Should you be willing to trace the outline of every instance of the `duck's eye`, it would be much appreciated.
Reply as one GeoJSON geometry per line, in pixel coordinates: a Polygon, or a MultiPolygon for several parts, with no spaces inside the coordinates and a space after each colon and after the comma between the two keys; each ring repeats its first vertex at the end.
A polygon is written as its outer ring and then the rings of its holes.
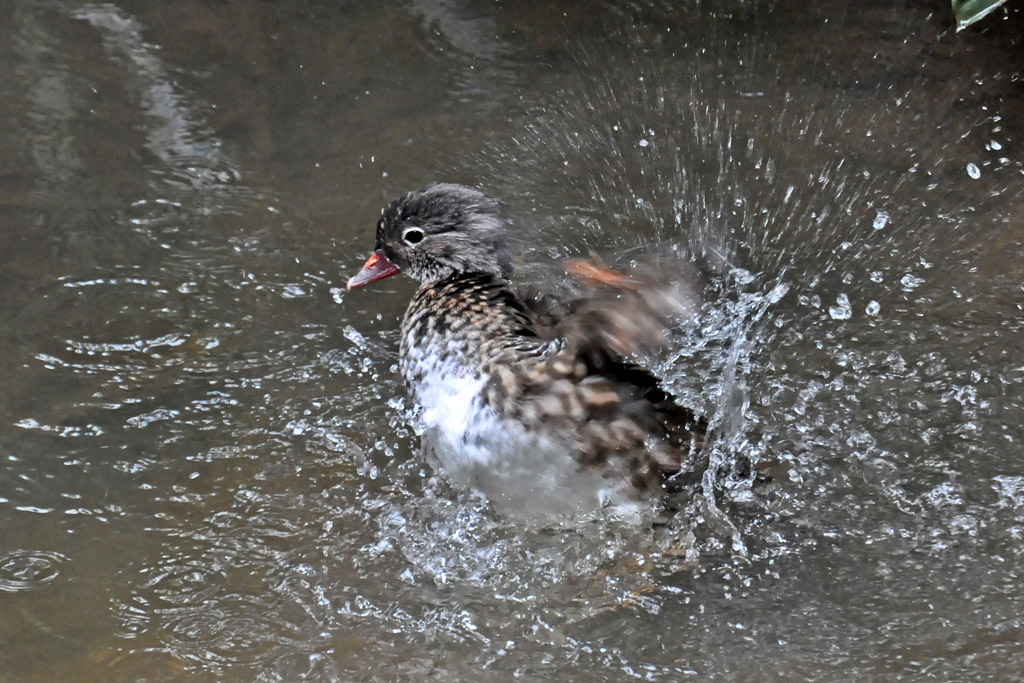
{"type": "Polygon", "coordinates": [[[425,235],[422,229],[418,227],[410,227],[405,229],[402,235],[402,239],[408,244],[413,245],[420,243],[424,238],[425,235]]]}

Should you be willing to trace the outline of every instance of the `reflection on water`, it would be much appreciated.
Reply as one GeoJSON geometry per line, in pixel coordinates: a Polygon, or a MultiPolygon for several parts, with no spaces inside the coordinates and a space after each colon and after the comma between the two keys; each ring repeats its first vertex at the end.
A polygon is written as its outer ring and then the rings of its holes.
{"type": "Polygon", "coordinates": [[[18,680],[648,679],[938,678],[944,680],[1014,677],[1021,669],[1024,472],[1017,462],[1022,414],[1020,179],[1019,8],[958,36],[943,16],[883,3],[824,3],[815,11],[757,3],[609,3],[496,5],[461,1],[403,3],[10,3],[2,24],[5,137],[0,138],[0,214],[5,231],[0,304],[0,596],[0,670],[18,680]],[[694,256],[707,280],[706,304],[654,365],[685,403],[705,408],[714,426],[714,463],[745,457],[772,482],[722,478],[669,525],[655,530],[592,519],[528,529],[503,518],[478,494],[454,485],[421,457],[411,408],[395,375],[398,321],[413,285],[396,278],[357,298],[339,288],[370,248],[378,207],[398,192],[435,180],[475,183],[503,200],[525,283],[557,288],[557,263],[580,253],[627,260],[642,252],[694,256]]]}
{"type": "Polygon", "coordinates": [[[198,190],[208,190],[210,185],[225,184],[239,174],[224,157],[218,147],[217,141],[202,130],[202,119],[190,111],[191,107],[176,91],[173,80],[151,46],[143,41],[140,24],[113,4],[88,4],[71,12],[73,17],[84,20],[101,31],[105,48],[117,65],[128,89],[138,97],[138,104],[145,119],[146,148],[158,159],[157,168],[174,173],[198,190]]]}

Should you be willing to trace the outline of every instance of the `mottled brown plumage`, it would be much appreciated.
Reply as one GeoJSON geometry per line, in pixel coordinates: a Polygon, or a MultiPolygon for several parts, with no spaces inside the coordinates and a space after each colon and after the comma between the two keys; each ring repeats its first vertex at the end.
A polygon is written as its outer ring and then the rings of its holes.
{"type": "Polygon", "coordinates": [[[677,488],[699,476],[706,422],[678,404],[649,371],[625,359],[655,346],[663,340],[665,326],[682,308],[671,287],[585,262],[570,264],[570,272],[580,281],[581,292],[557,319],[540,313],[516,294],[507,280],[512,268],[493,201],[474,190],[456,185],[435,185],[406,195],[387,206],[377,227],[377,250],[363,270],[349,282],[353,288],[402,270],[421,281],[402,322],[401,374],[417,403],[433,405],[427,412],[444,430],[449,448],[471,450],[474,461],[487,462],[487,449],[500,450],[510,435],[536,435],[545,442],[563,445],[545,457],[572,457],[583,469],[597,469],[628,484],[634,492],[677,488]],[[467,420],[477,419],[488,427],[448,425],[452,412],[465,404],[467,420]]]}

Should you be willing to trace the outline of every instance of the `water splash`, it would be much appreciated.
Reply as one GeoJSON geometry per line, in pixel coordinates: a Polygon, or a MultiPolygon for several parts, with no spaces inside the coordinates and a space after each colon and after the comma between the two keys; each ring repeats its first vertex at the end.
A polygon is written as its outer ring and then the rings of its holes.
{"type": "MultiPolygon", "coordinates": [[[[839,93],[823,105],[820,92],[762,82],[748,84],[732,69],[728,86],[701,71],[647,59],[641,46],[651,43],[652,35],[617,36],[614,60],[590,43],[577,49],[577,69],[553,86],[546,84],[509,141],[495,140],[474,162],[483,186],[506,198],[523,257],[525,278],[545,281],[559,260],[592,251],[607,254],[659,251],[687,255],[715,285],[699,326],[707,335],[682,334],[682,348],[664,368],[676,393],[691,404],[708,406],[722,430],[716,441],[712,473],[741,453],[795,481],[827,479],[826,468],[813,454],[844,432],[866,453],[884,451],[879,430],[857,424],[866,418],[858,407],[877,387],[855,375],[872,367],[847,347],[867,335],[899,350],[905,343],[894,330],[905,311],[934,298],[928,286],[965,269],[977,247],[965,221],[976,207],[934,201],[938,188],[963,188],[924,143],[895,154],[879,141],[880,117],[839,93]],[[834,362],[859,367],[837,377],[827,369],[834,362]],[[786,347],[805,349],[806,360],[789,359],[786,347]],[[770,292],[789,292],[796,296],[773,301],[770,292]],[[853,397],[828,406],[842,390],[853,397]],[[735,90],[754,94],[736,99],[735,90]]],[[[895,105],[884,116],[896,124],[953,132],[911,83],[894,86],[895,105]]],[[[745,542],[735,525],[718,511],[723,499],[712,496],[714,473],[704,482],[705,506],[690,517],[709,520],[740,554],[745,542]]],[[[688,55],[686,39],[659,33],[660,55],[672,44],[688,55]]],[[[726,68],[724,55],[713,52],[700,60],[705,69],[726,68]]],[[[741,59],[788,61],[786,54],[761,52],[741,59]]],[[[998,125],[999,115],[983,112],[977,126],[998,125]]],[[[750,493],[749,481],[732,492],[738,502],[750,493]]],[[[984,210],[997,217],[1006,210],[988,202],[984,210]]],[[[796,499],[779,508],[805,507],[796,499]]]]}

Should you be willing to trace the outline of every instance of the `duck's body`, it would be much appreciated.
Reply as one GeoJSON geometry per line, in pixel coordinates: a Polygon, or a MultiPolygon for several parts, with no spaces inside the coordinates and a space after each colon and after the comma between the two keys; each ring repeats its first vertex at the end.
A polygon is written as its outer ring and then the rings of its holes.
{"type": "Polygon", "coordinates": [[[623,354],[639,346],[656,314],[645,292],[636,287],[612,286],[601,295],[583,299],[561,324],[549,328],[512,288],[507,278],[511,270],[494,212],[494,204],[472,189],[440,184],[407,195],[388,206],[378,226],[377,250],[349,286],[360,286],[403,269],[422,281],[402,322],[401,371],[441,465],[455,479],[479,488],[496,500],[542,512],[571,512],[613,503],[681,481],[694,462],[702,444],[706,423],[675,403],[651,373],[621,359],[623,354]]]}
{"type": "Polygon", "coordinates": [[[438,458],[452,475],[498,465],[503,457],[499,451],[516,450],[505,446],[529,442],[527,430],[505,419],[508,411],[500,397],[490,386],[500,367],[514,358],[521,363],[543,356],[552,345],[533,334],[529,317],[499,278],[485,274],[465,274],[422,286],[415,294],[403,319],[400,367],[407,389],[421,410],[420,419],[437,443],[438,458]]]}

